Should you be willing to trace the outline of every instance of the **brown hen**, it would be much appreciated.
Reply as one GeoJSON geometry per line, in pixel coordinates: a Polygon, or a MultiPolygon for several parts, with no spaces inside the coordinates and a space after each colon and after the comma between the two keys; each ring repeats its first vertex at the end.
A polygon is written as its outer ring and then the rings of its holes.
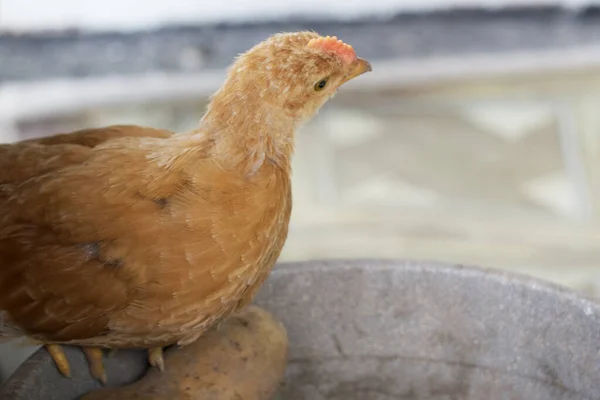
{"type": "Polygon", "coordinates": [[[102,363],[102,348],[149,348],[151,364],[163,369],[162,348],[171,344],[187,345],[213,325],[248,304],[273,267],[286,240],[291,209],[290,164],[296,129],[322,106],[343,83],[371,69],[369,63],[357,57],[352,47],[332,37],[322,37],[312,32],[276,34],[240,56],[232,66],[223,86],[215,93],[198,129],[182,134],[136,126],[112,126],[0,146],[0,336],[11,337],[26,336],[46,346],[63,374],[70,375],[69,365],[59,345],[66,344],[81,346],[88,356],[92,375],[103,382],[107,380],[102,363]]]}

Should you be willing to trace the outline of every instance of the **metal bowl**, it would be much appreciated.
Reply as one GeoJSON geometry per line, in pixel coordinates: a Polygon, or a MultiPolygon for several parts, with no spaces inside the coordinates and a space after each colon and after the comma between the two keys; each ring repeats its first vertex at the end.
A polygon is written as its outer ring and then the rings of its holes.
{"type": "MultiPolygon", "coordinates": [[[[320,261],[278,265],[259,293],[256,303],[266,308],[287,327],[290,341],[290,360],[280,398],[288,400],[354,399],[385,400],[389,399],[468,400],[496,399],[553,400],[588,400],[600,398],[600,311],[598,304],[564,288],[522,276],[490,270],[432,263],[356,260],[325,262],[320,261]]],[[[23,400],[70,400],[100,386],[88,375],[83,354],[68,348],[68,356],[72,361],[73,379],[66,379],[59,375],[46,352],[42,349],[28,359],[0,390],[0,399],[23,400]]],[[[106,361],[109,383],[117,385],[136,380],[147,369],[144,352],[122,351],[106,361]]]]}

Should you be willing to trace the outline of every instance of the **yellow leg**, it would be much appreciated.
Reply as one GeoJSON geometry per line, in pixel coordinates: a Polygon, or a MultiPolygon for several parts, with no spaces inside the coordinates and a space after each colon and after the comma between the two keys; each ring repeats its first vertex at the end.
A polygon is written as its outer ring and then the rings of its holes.
{"type": "Polygon", "coordinates": [[[66,377],[70,377],[70,365],[62,348],[60,345],[53,344],[49,344],[45,346],[45,347],[48,352],[55,363],[59,371],[66,377]]]}
{"type": "Polygon", "coordinates": [[[98,380],[103,384],[106,384],[107,380],[106,375],[103,364],[103,352],[101,348],[97,347],[84,347],[82,348],[87,358],[91,375],[98,380]]]}
{"type": "Polygon", "coordinates": [[[163,349],[160,347],[156,347],[158,348],[153,348],[148,350],[149,355],[148,359],[149,359],[150,366],[151,365],[159,369],[162,373],[165,369],[163,354],[163,349]]]}

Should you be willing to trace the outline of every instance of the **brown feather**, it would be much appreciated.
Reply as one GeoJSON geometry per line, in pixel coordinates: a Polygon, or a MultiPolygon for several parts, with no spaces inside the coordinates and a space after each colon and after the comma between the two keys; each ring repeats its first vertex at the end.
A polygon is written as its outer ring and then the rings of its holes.
{"type": "Polygon", "coordinates": [[[198,129],[184,134],[137,126],[115,126],[87,130],[0,146],[0,335],[25,335],[45,343],[68,343],[85,346],[160,348],[173,343],[188,344],[226,315],[248,304],[275,264],[287,237],[291,206],[290,164],[295,130],[331,96],[352,70],[334,56],[306,47],[309,40],[319,36],[314,33],[276,35],[237,59],[223,87],[216,93],[198,129]],[[332,87],[316,94],[313,84],[327,74],[332,87]],[[283,48],[285,55],[273,51],[283,48]]]}

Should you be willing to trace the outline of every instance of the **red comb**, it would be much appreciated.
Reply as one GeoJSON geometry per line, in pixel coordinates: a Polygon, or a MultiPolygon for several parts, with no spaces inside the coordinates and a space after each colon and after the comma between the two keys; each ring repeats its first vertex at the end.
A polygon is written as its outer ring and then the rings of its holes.
{"type": "Polygon", "coordinates": [[[341,57],[344,62],[349,64],[356,60],[356,54],[353,48],[349,45],[338,39],[334,36],[332,37],[328,36],[326,37],[322,37],[311,39],[307,45],[312,48],[319,49],[332,52],[341,57]]]}

